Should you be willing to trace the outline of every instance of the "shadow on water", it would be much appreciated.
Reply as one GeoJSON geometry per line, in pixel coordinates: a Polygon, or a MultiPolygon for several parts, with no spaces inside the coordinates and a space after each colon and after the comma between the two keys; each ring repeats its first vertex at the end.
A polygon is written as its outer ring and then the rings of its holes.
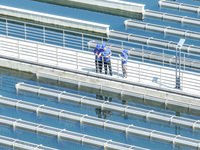
{"type": "Polygon", "coordinates": [[[97,12],[113,15],[118,16],[130,18],[142,20],[143,19],[143,15],[138,13],[133,13],[126,11],[121,11],[123,10],[109,8],[96,6],[95,7],[92,5],[85,4],[77,2],[73,2],[69,0],[56,0],[58,1],[54,0],[33,0],[31,1],[36,1],[46,3],[62,6],[70,7],[75,8],[86,10],[97,12]]]}

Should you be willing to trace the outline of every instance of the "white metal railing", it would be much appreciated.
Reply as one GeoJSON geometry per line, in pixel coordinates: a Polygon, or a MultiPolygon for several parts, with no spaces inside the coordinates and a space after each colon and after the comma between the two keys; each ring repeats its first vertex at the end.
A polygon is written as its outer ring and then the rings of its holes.
{"type": "Polygon", "coordinates": [[[200,7],[198,6],[185,4],[183,3],[174,2],[170,1],[160,0],[158,3],[160,7],[165,7],[175,9],[186,11],[192,12],[195,13],[200,13],[200,7]]]}
{"type": "MultiPolygon", "coordinates": [[[[29,41],[24,41],[14,38],[0,37],[0,52],[1,56],[5,56],[15,58],[22,60],[25,60],[29,62],[39,63],[49,65],[47,66],[59,67],[87,72],[95,72],[94,58],[94,54],[90,52],[84,52],[75,50],[77,49],[49,46],[29,41]]],[[[154,84],[158,86],[170,87],[171,88],[175,87],[175,69],[165,67],[161,67],[156,65],[141,63],[135,61],[129,60],[127,68],[128,68],[128,80],[145,83],[150,85],[154,84]]],[[[191,90],[194,92],[199,90],[200,86],[200,78],[198,73],[193,73],[185,71],[181,71],[181,86],[182,90],[191,90]]],[[[121,79],[122,74],[121,67],[121,60],[115,57],[111,57],[113,76],[121,79]]]]}
{"type": "MultiPolygon", "coordinates": [[[[4,116],[0,115],[0,124],[6,126],[10,126],[14,128],[19,128],[23,130],[27,130],[33,132],[39,133],[40,134],[47,135],[55,137],[59,140],[59,139],[63,139],[73,141],[84,144],[91,145],[97,147],[102,147],[105,149],[111,149],[122,150],[120,149],[127,150],[133,150],[131,149],[138,150],[147,150],[147,149],[135,146],[117,142],[110,140],[100,138],[84,134],[76,133],[78,132],[73,132],[63,129],[56,128],[48,126],[43,125],[21,120],[22,119],[17,119],[4,116]]],[[[188,137],[189,140],[193,140],[192,141],[190,144],[194,145],[197,141],[198,140],[189,139],[188,137]]]]}
{"type": "Polygon", "coordinates": [[[155,32],[159,32],[160,33],[174,35],[182,37],[195,39],[200,40],[200,32],[196,32],[188,30],[178,29],[180,28],[175,28],[168,26],[162,26],[157,24],[153,24],[141,22],[128,19],[129,20],[124,21],[125,26],[128,27],[137,28],[141,29],[148,30],[155,32]]]}
{"type": "MultiPolygon", "coordinates": [[[[94,107],[99,109],[102,111],[106,110],[109,111],[118,112],[123,114],[136,116],[144,118],[146,118],[146,120],[154,120],[171,124],[183,126],[191,128],[200,130],[200,121],[198,124],[197,120],[191,119],[190,119],[183,117],[175,116],[171,114],[163,113],[156,111],[148,109],[137,108],[137,107],[119,104],[107,101],[103,101],[98,99],[92,98],[86,96],[82,96],[75,94],[69,93],[65,91],[61,91],[34,85],[29,84],[21,82],[22,83],[17,83],[15,86],[17,91],[32,93],[49,97],[52,97],[58,100],[66,101],[94,107]]],[[[30,112],[31,111],[39,107],[39,105],[37,104],[33,104],[19,100],[10,99],[5,97],[1,97],[0,100],[0,104],[15,107],[17,102],[18,107],[22,108],[23,110],[23,107],[29,107],[26,105],[30,105],[34,108],[33,109],[29,108],[30,112]]],[[[166,103],[178,106],[182,103],[174,101],[172,104],[170,100],[166,100],[165,103],[166,103]]],[[[40,107],[41,112],[46,112],[41,110],[42,109],[48,109],[48,107],[44,106],[43,105],[41,109],[40,107]]],[[[57,116],[57,113],[61,112],[61,110],[56,110],[55,116],[57,116]]],[[[62,111],[68,114],[72,113],[73,112],[62,111]]],[[[189,107],[195,109],[194,104],[189,107]]],[[[182,105],[188,108],[188,106],[185,102],[186,105],[182,105]]],[[[196,110],[199,110],[199,107],[196,107],[196,110]]],[[[118,122],[114,123],[112,124],[118,124],[116,123],[118,122]]],[[[72,118],[76,118],[78,117],[74,117],[72,118]]],[[[51,115],[53,114],[48,114],[51,115]]]]}
{"type": "MultiPolygon", "coordinates": [[[[164,48],[162,52],[153,51],[153,50],[144,49],[143,45],[142,48],[143,49],[138,48],[134,48],[127,46],[123,46],[123,42],[122,45],[112,44],[108,43],[107,46],[111,49],[115,51],[113,52],[122,53],[120,52],[124,49],[127,49],[129,52],[129,57],[134,57],[141,58],[141,61],[144,62],[158,62],[162,63],[163,66],[165,66],[165,64],[169,64],[170,65],[175,64],[175,56],[171,54],[168,53],[168,49],[166,52],[164,48]]],[[[200,61],[198,60],[197,59],[199,57],[198,54],[196,59],[194,59],[189,58],[185,57],[189,54],[186,53],[182,53],[181,58],[182,66],[184,71],[187,67],[189,67],[199,69],[200,69],[200,61]]],[[[89,42],[88,43],[89,48],[95,48],[98,41],[95,41],[93,40],[89,42]]],[[[194,55],[189,55],[192,56],[194,55]]]]}
{"type": "MultiPolygon", "coordinates": [[[[152,130],[135,126],[108,120],[94,117],[87,115],[85,115],[63,110],[36,104],[23,101],[19,100],[16,100],[4,97],[1,97],[1,104],[8,106],[14,107],[18,109],[25,109],[29,111],[32,111],[38,114],[39,113],[56,117],[71,121],[80,122],[81,124],[85,124],[92,125],[99,127],[116,131],[123,132],[126,134],[130,134],[142,136],[147,137],[145,138],[155,139],[159,141],[172,142],[177,135],[170,134],[163,132],[158,131],[156,130],[152,130]],[[149,134],[152,134],[150,137],[149,134]]],[[[132,109],[132,111],[129,107],[125,107],[127,108],[123,109],[125,114],[129,114],[129,112],[134,111],[135,115],[143,116],[147,119],[151,119],[153,117],[160,119],[167,119],[164,121],[175,124],[178,123],[191,127],[196,128],[200,127],[198,121],[176,116],[172,116],[168,119],[169,115],[167,114],[163,114],[159,117],[160,113],[156,112],[152,111],[153,110],[147,111],[146,109],[144,113],[142,109],[132,109]]],[[[190,147],[197,147],[196,142],[198,142],[197,140],[189,138],[183,137],[179,137],[179,140],[183,141],[181,142],[172,143],[175,145],[185,145],[190,147]],[[189,145],[187,142],[189,139],[191,142],[189,145]]],[[[104,103],[98,108],[103,110],[108,108],[112,110],[117,109],[116,105],[114,104],[110,108],[109,107],[105,105],[110,103],[109,102],[104,104],[103,106],[104,103]]],[[[81,99],[85,105],[87,100],[88,102],[88,97],[84,98],[77,96],[78,97],[74,97],[74,99],[81,98],[80,101],[81,99]]],[[[65,96],[66,94],[71,97],[71,93],[63,93],[65,96]]],[[[93,103],[89,103],[94,105],[96,104],[96,100],[94,99],[93,103]]],[[[59,96],[59,95],[56,90],[54,95],[59,96]]],[[[53,91],[47,91],[48,94],[52,92],[53,91]]],[[[61,97],[62,101],[65,97],[61,97]]],[[[21,88],[19,84],[19,88],[21,88]]],[[[100,102],[102,103],[101,99],[100,102]]],[[[112,105],[112,103],[109,104],[112,105]]]]}
{"type": "Polygon", "coordinates": [[[145,10],[145,14],[144,12],[145,17],[147,17],[159,19],[171,21],[176,22],[193,25],[195,26],[199,26],[200,24],[200,19],[188,17],[186,16],[182,16],[171,14],[161,12],[148,10],[145,10]]]}
{"type": "MultiPolygon", "coordinates": [[[[26,40],[31,40],[43,43],[44,44],[50,44],[64,47],[68,47],[78,49],[84,51],[89,51],[93,50],[93,47],[88,47],[88,43],[94,39],[97,43],[106,43],[111,48],[113,52],[120,52],[126,47],[130,53],[132,50],[134,55],[129,55],[132,57],[136,57],[140,59],[145,62],[157,62],[155,63],[161,62],[162,66],[169,65],[173,67],[174,62],[173,56],[175,56],[174,50],[164,49],[152,46],[147,45],[147,46],[140,44],[132,42],[125,41],[94,35],[83,33],[61,29],[30,23],[13,20],[0,17],[0,34],[8,36],[11,36],[25,39],[26,40]]],[[[181,62],[184,70],[188,67],[200,68],[200,56],[198,55],[187,53],[182,53],[182,57],[184,61],[181,62]]],[[[190,51],[190,48],[186,50],[190,51]]]]}
{"type": "Polygon", "coordinates": [[[31,150],[29,149],[36,150],[58,150],[56,149],[44,146],[41,143],[40,145],[28,142],[27,142],[20,140],[16,139],[3,136],[0,136],[0,145],[3,145],[8,147],[12,147],[12,149],[16,149],[31,150]]]}

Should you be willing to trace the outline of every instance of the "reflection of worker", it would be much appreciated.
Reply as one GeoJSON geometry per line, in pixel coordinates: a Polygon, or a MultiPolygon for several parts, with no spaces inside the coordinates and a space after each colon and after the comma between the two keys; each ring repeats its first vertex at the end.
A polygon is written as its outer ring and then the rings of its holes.
{"type": "Polygon", "coordinates": [[[100,49],[101,45],[99,44],[97,44],[95,49],[94,50],[95,59],[96,73],[100,72],[99,71],[98,59],[97,56],[98,58],[98,53],[100,49]]]}
{"type": "MultiPolygon", "coordinates": [[[[95,111],[97,115],[98,113],[98,117],[100,118],[104,117],[102,118],[107,119],[108,116],[112,114],[112,112],[108,110],[103,110],[100,108],[95,108],[95,111]]],[[[108,99],[110,103],[112,100],[113,99],[105,96],[105,100],[104,98],[102,95],[98,95],[97,93],[96,98],[97,99],[103,100],[107,101],[108,99]]]]}
{"type": "Polygon", "coordinates": [[[105,74],[107,74],[107,65],[109,67],[109,71],[111,76],[112,76],[112,72],[111,63],[110,57],[112,54],[111,50],[107,48],[105,44],[103,44],[102,47],[103,51],[101,52],[101,56],[103,56],[104,60],[104,66],[105,74]]]}
{"type": "Polygon", "coordinates": [[[128,52],[125,48],[122,52],[122,55],[121,53],[120,57],[122,61],[122,66],[123,78],[127,78],[127,66],[128,56],[128,52]]]}

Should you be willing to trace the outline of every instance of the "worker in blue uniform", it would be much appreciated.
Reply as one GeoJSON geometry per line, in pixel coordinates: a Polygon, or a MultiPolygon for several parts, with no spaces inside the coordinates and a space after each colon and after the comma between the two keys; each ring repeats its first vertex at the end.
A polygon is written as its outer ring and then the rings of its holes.
{"type": "Polygon", "coordinates": [[[99,72],[102,73],[103,60],[103,56],[102,58],[101,53],[103,50],[101,47],[98,51],[98,55],[97,58],[98,62],[97,60],[98,64],[99,72]]]}
{"type": "Polygon", "coordinates": [[[100,72],[99,71],[98,59],[98,55],[100,50],[101,45],[99,44],[97,44],[95,50],[94,48],[95,61],[96,73],[100,72]]]}
{"type": "Polygon", "coordinates": [[[104,50],[100,53],[101,55],[102,57],[103,55],[104,65],[105,74],[107,74],[107,65],[109,67],[109,71],[111,76],[112,76],[112,70],[110,57],[112,54],[111,50],[109,48],[108,49],[104,43],[102,46],[102,50],[104,50]]]}
{"type": "Polygon", "coordinates": [[[122,54],[120,56],[122,62],[122,66],[123,78],[127,78],[127,66],[128,56],[128,52],[125,48],[122,52],[122,54]]]}

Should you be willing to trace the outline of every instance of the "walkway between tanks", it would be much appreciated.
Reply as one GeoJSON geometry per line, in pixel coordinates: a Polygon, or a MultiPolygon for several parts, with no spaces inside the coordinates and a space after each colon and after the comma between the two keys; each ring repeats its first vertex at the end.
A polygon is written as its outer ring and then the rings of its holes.
{"type": "Polygon", "coordinates": [[[89,52],[84,52],[78,51],[74,49],[57,47],[48,45],[39,44],[34,42],[22,41],[14,39],[2,38],[0,51],[1,53],[1,66],[19,70],[31,72],[36,74],[41,73],[63,77],[83,82],[83,81],[94,85],[100,85],[112,88],[119,89],[123,91],[128,91],[150,96],[154,96],[160,98],[200,105],[199,84],[200,86],[199,74],[186,71],[181,71],[181,86],[182,90],[176,89],[174,88],[176,84],[175,81],[175,69],[144,63],[138,63],[137,61],[129,60],[127,68],[128,68],[128,79],[122,79],[121,68],[121,60],[115,56],[111,58],[113,70],[113,77],[107,75],[95,73],[94,54],[89,52]]]}

